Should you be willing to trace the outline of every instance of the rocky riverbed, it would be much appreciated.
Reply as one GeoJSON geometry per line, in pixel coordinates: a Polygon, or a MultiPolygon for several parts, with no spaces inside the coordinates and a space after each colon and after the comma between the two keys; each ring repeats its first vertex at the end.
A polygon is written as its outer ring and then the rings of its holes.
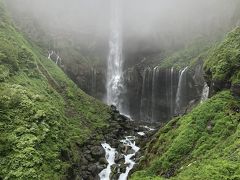
{"type": "Polygon", "coordinates": [[[140,159],[141,155],[141,149],[146,143],[149,137],[153,135],[155,131],[154,129],[150,128],[145,124],[137,123],[133,121],[125,116],[120,114],[118,110],[112,105],[112,117],[110,121],[110,127],[102,131],[92,135],[84,144],[79,145],[79,152],[80,159],[79,163],[69,169],[69,171],[67,179],[92,180],[100,180],[100,172],[109,167],[111,172],[110,171],[109,178],[112,180],[118,180],[121,175],[121,180],[125,179],[126,171],[130,171],[133,167],[132,166],[140,159]],[[110,161],[107,161],[106,156],[107,149],[111,150],[109,149],[112,148],[117,152],[114,157],[111,161],[111,166],[108,166],[110,161]],[[102,134],[102,138],[99,138],[99,134],[102,134]]]}

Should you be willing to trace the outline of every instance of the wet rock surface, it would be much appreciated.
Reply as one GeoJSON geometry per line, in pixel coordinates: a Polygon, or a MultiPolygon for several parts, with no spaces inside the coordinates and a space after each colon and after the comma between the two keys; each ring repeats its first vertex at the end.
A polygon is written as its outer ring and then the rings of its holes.
{"type": "MultiPolygon", "coordinates": [[[[79,152],[78,156],[79,160],[70,167],[67,173],[66,179],[69,180],[77,179],[84,180],[98,180],[99,178],[98,174],[107,167],[108,163],[105,157],[105,151],[101,144],[101,143],[106,142],[113,148],[115,148],[117,152],[121,152],[123,154],[117,153],[115,159],[115,163],[111,168],[112,170],[111,179],[116,180],[119,178],[120,174],[125,172],[128,164],[125,164],[125,160],[124,155],[133,154],[134,150],[126,146],[121,143],[120,140],[125,139],[126,136],[135,136],[136,138],[135,143],[140,147],[145,145],[148,139],[153,135],[155,131],[151,129],[150,130],[144,126],[147,124],[140,124],[119,113],[115,106],[111,106],[112,112],[112,116],[109,121],[110,125],[109,128],[102,130],[98,130],[84,143],[78,146],[79,152]],[[140,131],[145,133],[144,137],[138,134],[140,131]]],[[[62,154],[62,159],[68,162],[70,158],[68,153],[63,151],[62,154]]],[[[133,157],[137,162],[141,155],[141,150],[133,157]]]]}
{"type": "Polygon", "coordinates": [[[231,86],[231,92],[232,92],[234,96],[239,97],[240,97],[240,84],[235,84],[231,86]]]}

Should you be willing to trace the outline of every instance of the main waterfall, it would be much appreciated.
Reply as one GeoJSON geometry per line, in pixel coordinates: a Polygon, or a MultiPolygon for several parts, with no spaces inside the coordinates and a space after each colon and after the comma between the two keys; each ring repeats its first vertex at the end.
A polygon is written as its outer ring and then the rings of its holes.
{"type": "Polygon", "coordinates": [[[110,106],[112,104],[116,106],[121,112],[121,100],[120,96],[123,88],[123,79],[122,81],[123,73],[123,66],[122,45],[122,32],[121,19],[120,0],[112,0],[111,5],[112,5],[111,10],[112,10],[111,15],[111,32],[109,42],[109,53],[108,57],[107,78],[107,83],[106,87],[107,91],[107,102],[110,106]]]}

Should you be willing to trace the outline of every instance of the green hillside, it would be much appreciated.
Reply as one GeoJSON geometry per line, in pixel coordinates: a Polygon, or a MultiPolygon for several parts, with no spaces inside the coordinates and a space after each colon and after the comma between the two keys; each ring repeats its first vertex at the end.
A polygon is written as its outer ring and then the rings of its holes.
{"type": "MultiPolygon", "coordinates": [[[[101,131],[105,130],[106,136],[111,135],[118,141],[120,131],[123,135],[131,127],[123,118],[125,126],[118,126],[116,121],[109,129],[110,120],[114,116],[119,116],[118,110],[112,113],[109,107],[84,93],[54,62],[46,57],[46,48],[40,47],[31,41],[16,28],[5,10],[4,3],[0,0],[0,133],[0,179],[8,180],[17,179],[23,180],[34,179],[47,180],[72,179],[68,175],[73,171],[77,171],[85,165],[94,161],[90,159],[81,164],[83,151],[81,152],[84,143],[94,136],[91,143],[100,146],[99,141],[103,139],[101,131]]],[[[240,180],[240,28],[237,27],[225,37],[223,41],[212,46],[213,40],[200,40],[176,52],[172,52],[164,59],[160,61],[157,55],[155,59],[161,68],[168,68],[173,67],[178,69],[204,62],[204,77],[210,87],[210,98],[206,101],[195,106],[192,111],[184,115],[176,117],[160,128],[156,134],[144,137],[148,143],[141,149],[143,153],[138,165],[129,179],[136,180],[240,180]]],[[[78,48],[72,49],[76,45],[68,46],[64,40],[64,44],[61,48],[67,51],[63,55],[65,61],[69,57],[69,63],[74,67],[77,62],[81,60],[79,71],[84,70],[92,65],[101,66],[102,58],[93,53],[94,47],[89,55],[81,54],[78,48]]],[[[107,163],[104,158],[100,158],[98,162],[104,167],[107,163]]],[[[116,143],[116,147],[127,151],[127,148],[116,143]]],[[[89,170],[87,165],[86,170],[97,172],[95,166],[89,170]]],[[[139,128],[134,126],[133,130],[137,132],[139,128]]],[[[148,64],[143,64],[143,69],[148,66],[148,64]]],[[[125,167],[119,166],[122,172],[125,167]]],[[[102,148],[96,150],[97,155],[102,148]]],[[[113,171],[118,169],[113,166],[113,171]]]]}
{"type": "MultiPolygon", "coordinates": [[[[240,150],[239,146],[240,142],[240,104],[239,97],[235,96],[228,90],[223,88],[218,93],[202,104],[200,104],[190,113],[181,117],[176,118],[172,120],[160,130],[146,146],[145,153],[141,161],[137,172],[134,173],[131,179],[138,180],[162,179],[185,180],[202,180],[206,179],[217,180],[236,180],[240,179],[240,150]]],[[[208,75],[208,81],[213,82],[219,80],[230,83],[230,86],[238,84],[240,68],[237,66],[240,62],[240,43],[239,39],[240,35],[240,28],[237,28],[227,35],[224,41],[220,43],[211,49],[208,54],[205,61],[205,69],[208,75]]]]}
{"type": "Polygon", "coordinates": [[[96,128],[102,128],[108,126],[107,120],[110,119],[109,108],[96,100],[88,96],[75,85],[54,63],[42,55],[41,50],[28,42],[13,26],[5,12],[2,2],[0,2],[0,128],[1,132],[0,141],[0,179],[59,179],[63,177],[66,171],[73,163],[78,161],[78,155],[76,143],[81,144],[87,139],[96,128]],[[70,154],[71,160],[67,161],[62,160],[61,155],[61,151],[66,151],[70,154]]]}

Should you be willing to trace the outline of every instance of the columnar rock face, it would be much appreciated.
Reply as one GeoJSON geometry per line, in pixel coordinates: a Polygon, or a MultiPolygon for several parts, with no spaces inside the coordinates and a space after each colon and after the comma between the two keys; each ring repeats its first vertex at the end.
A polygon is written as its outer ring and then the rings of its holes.
{"type": "Polygon", "coordinates": [[[158,67],[154,67],[156,68],[148,68],[143,71],[143,78],[142,89],[140,99],[140,111],[139,118],[143,121],[158,122],[164,119],[168,119],[173,115],[175,106],[175,99],[177,87],[178,77],[178,73],[179,72],[174,69],[162,69],[158,67]]]}
{"type": "MultiPolygon", "coordinates": [[[[172,117],[176,115],[183,114],[196,103],[200,101],[205,82],[203,77],[204,73],[202,67],[203,62],[200,60],[194,67],[184,68],[180,70],[173,68],[161,68],[157,66],[153,67],[142,65],[137,65],[124,71],[123,79],[124,87],[121,91],[120,97],[122,110],[134,120],[152,123],[164,123],[172,117]]],[[[104,101],[106,93],[106,72],[100,68],[82,68],[76,65],[72,67],[64,67],[67,73],[75,82],[83,90],[90,95],[104,101]]]]}
{"type": "Polygon", "coordinates": [[[88,94],[100,100],[104,100],[104,98],[106,91],[105,82],[106,84],[106,78],[104,70],[103,70],[99,68],[89,67],[85,67],[85,68],[80,65],[72,65],[74,66],[69,65],[65,65],[63,69],[70,78],[84,91],[88,94]]]}
{"type": "Polygon", "coordinates": [[[179,114],[184,114],[189,107],[194,104],[200,100],[204,84],[203,74],[201,65],[197,65],[196,67],[192,68],[185,68],[185,71],[181,70],[179,71],[173,68],[170,69],[166,68],[154,67],[152,68],[148,67],[142,70],[138,67],[130,69],[129,71],[125,73],[125,81],[126,91],[125,95],[129,102],[125,105],[129,107],[129,115],[134,119],[155,123],[162,123],[168,120],[172,117],[179,114]]]}

